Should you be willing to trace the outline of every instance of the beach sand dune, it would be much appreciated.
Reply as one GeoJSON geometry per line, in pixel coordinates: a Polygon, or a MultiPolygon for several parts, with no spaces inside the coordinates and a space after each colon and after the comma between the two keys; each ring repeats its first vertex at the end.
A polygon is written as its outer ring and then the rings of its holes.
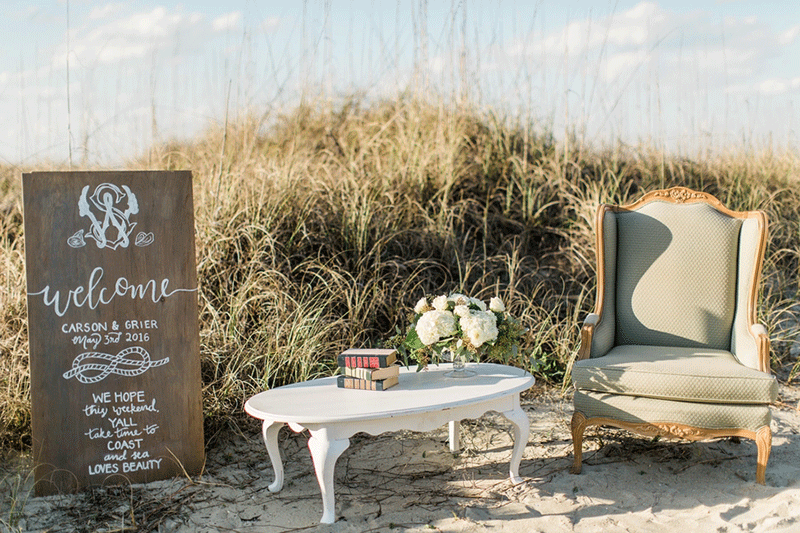
{"type": "Polygon", "coordinates": [[[204,475],[149,484],[94,489],[78,495],[23,499],[26,489],[25,464],[7,465],[2,487],[5,508],[16,489],[16,501],[25,505],[16,515],[6,508],[0,518],[10,524],[9,531],[207,531],[276,532],[297,531],[332,532],[437,531],[550,532],[800,531],[800,418],[798,389],[781,385],[779,402],[773,409],[773,446],[764,487],[755,483],[756,447],[752,441],[727,439],[697,443],[650,439],[611,429],[588,429],[584,447],[583,474],[569,474],[572,456],[568,426],[572,411],[570,399],[540,388],[522,399],[531,423],[531,434],[519,472],[527,481],[514,487],[506,477],[512,442],[507,422],[497,414],[462,423],[462,452],[456,455],[448,451],[446,426],[432,433],[399,432],[377,436],[355,435],[336,465],[337,523],[319,526],[322,505],[307,445],[308,435],[282,430],[280,443],[286,469],[284,489],[275,495],[266,489],[274,475],[256,421],[225,436],[209,451],[204,475]],[[22,487],[13,489],[15,479],[22,480],[22,487]]]}

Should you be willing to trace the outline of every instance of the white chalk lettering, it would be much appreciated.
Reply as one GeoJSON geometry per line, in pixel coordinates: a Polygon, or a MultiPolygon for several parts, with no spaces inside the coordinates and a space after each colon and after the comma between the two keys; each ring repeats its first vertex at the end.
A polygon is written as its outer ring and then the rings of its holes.
{"type": "Polygon", "coordinates": [[[105,418],[109,410],[105,407],[99,407],[93,404],[90,405],[86,405],[83,409],[84,414],[88,417],[90,416],[97,415],[101,417],[101,418],[105,418]]]}
{"type": "Polygon", "coordinates": [[[120,454],[108,454],[104,455],[104,462],[110,462],[114,461],[118,462],[127,461],[127,449],[120,454]]]}
{"type": "Polygon", "coordinates": [[[92,393],[92,397],[94,402],[97,403],[106,403],[110,402],[110,392],[107,391],[99,394],[96,393],[92,393]]]}
{"type": "Polygon", "coordinates": [[[109,418],[109,422],[112,424],[112,428],[127,428],[136,427],[138,424],[134,423],[132,418],[109,418]]]}
{"type": "Polygon", "coordinates": [[[118,473],[119,471],[119,464],[98,464],[96,465],[89,465],[89,475],[98,475],[102,474],[106,475],[118,473]]]}
{"type": "MultiPolygon", "coordinates": [[[[110,441],[107,444],[107,449],[110,451],[129,450],[140,449],[143,439],[132,439],[128,440],[110,441]]],[[[110,439],[110,433],[109,436],[110,439]]]]}
{"type": "Polygon", "coordinates": [[[60,317],[64,316],[71,306],[80,308],[86,306],[94,311],[99,305],[108,305],[117,297],[129,296],[133,300],[144,300],[149,298],[154,304],[179,292],[197,292],[196,288],[188,289],[184,288],[170,289],[169,284],[169,279],[164,278],[159,285],[157,281],[152,279],[141,284],[133,284],[124,277],[118,278],[113,284],[113,290],[107,286],[99,287],[105,271],[101,267],[96,267],[90,275],[87,285],[75,287],[64,294],[60,290],[52,291],[49,285],[37,292],[28,293],[29,296],[41,296],[45,305],[52,308],[56,315],[60,317]]]}
{"type": "Polygon", "coordinates": [[[150,470],[159,468],[161,463],[162,459],[150,459],[146,461],[130,462],[122,463],[124,473],[128,473],[133,472],[140,470],[150,470]]]}
{"type": "Polygon", "coordinates": [[[118,417],[123,414],[131,414],[143,412],[154,412],[156,413],[160,411],[155,407],[156,401],[154,398],[151,403],[147,404],[137,405],[132,404],[126,405],[116,406],[112,406],[113,413],[118,417]]]}
{"type": "Polygon", "coordinates": [[[141,403],[145,401],[145,391],[126,391],[122,392],[114,392],[114,402],[136,402],[141,403]]]}
{"type": "Polygon", "coordinates": [[[148,329],[158,329],[157,320],[127,320],[125,323],[125,329],[129,330],[148,329]]]}
{"type": "Polygon", "coordinates": [[[84,433],[90,440],[99,439],[108,439],[113,437],[112,433],[101,428],[90,428],[88,432],[84,433]]]}
{"type": "Polygon", "coordinates": [[[136,429],[124,428],[120,428],[115,430],[114,434],[116,438],[121,439],[134,437],[138,437],[142,435],[142,431],[136,429]]]}
{"type": "Polygon", "coordinates": [[[90,323],[64,323],[61,328],[63,333],[92,333],[105,332],[108,330],[107,323],[103,322],[98,322],[90,323]]]}

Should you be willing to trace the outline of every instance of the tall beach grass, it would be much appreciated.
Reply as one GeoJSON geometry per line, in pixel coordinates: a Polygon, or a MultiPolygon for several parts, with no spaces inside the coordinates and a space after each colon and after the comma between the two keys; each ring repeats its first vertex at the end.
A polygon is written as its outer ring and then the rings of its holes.
{"type": "MultiPolygon", "coordinates": [[[[520,365],[527,366],[531,354],[545,363],[535,371],[540,379],[566,390],[569,367],[578,345],[580,323],[594,304],[595,262],[593,219],[599,203],[628,203],[651,189],[681,185],[710,192],[734,209],[764,209],[770,218],[770,237],[758,315],[771,332],[773,369],[782,380],[790,380],[797,371],[800,308],[796,305],[800,222],[799,155],[746,149],[688,160],[645,146],[570,150],[539,125],[463,106],[401,97],[370,105],[358,99],[301,106],[284,115],[248,116],[222,127],[213,127],[192,141],[157,145],[126,168],[191,169],[194,176],[195,220],[199,283],[203,395],[208,439],[241,416],[243,401],[260,390],[333,373],[337,354],[346,347],[378,345],[405,325],[409,311],[421,295],[457,291],[483,298],[502,296],[511,312],[529,328],[520,365]]],[[[0,258],[0,437],[5,447],[25,448],[30,442],[29,388],[20,178],[20,169],[0,168],[0,258]]]]}

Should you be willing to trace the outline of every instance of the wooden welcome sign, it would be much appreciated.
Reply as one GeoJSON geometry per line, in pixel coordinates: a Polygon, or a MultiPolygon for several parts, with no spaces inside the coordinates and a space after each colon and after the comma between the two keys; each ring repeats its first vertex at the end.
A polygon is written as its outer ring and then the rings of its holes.
{"type": "Polygon", "coordinates": [[[191,171],[126,171],[122,172],[37,172],[23,175],[29,329],[33,446],[37,495],[71,491],[91,485],[129,481],[135,484],[199,471],[203,462],[203,439],[200,382],[199,341],[191,171]]]}

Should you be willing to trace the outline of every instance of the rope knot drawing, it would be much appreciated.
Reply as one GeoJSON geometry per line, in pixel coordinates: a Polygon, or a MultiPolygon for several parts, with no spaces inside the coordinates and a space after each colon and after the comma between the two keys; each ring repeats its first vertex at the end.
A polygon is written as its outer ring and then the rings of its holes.
{"type": "Polygon", "coordinates": [[[64,379],[68,380],[74,377],[81,383],[87,384],[100,382],[112,374],[127,377],[137,376],[152,368],[164,365],[169,362],[169,357],[153,361],[145,348],[135,346],[124,349],[115,355],[93,351],[81,353],[73,360],[71,369],[63,374],[64,379]]]}

